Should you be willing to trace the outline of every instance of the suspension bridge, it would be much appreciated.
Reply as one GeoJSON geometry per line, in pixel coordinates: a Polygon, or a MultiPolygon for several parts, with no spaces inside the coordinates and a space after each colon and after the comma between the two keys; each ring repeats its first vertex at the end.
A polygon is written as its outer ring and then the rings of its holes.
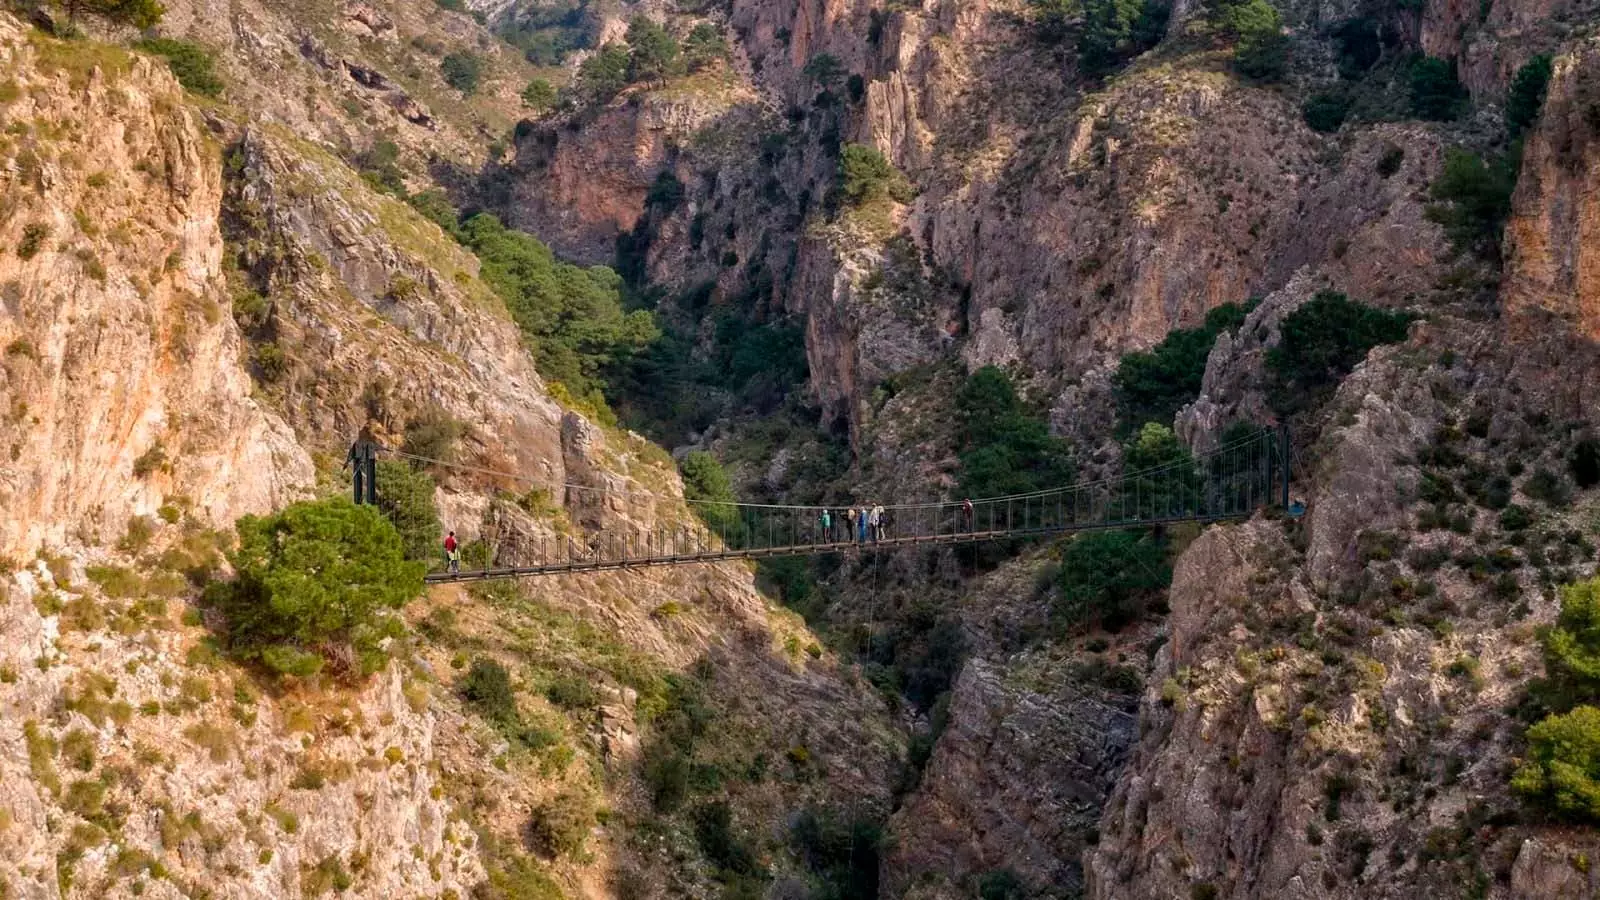
{"type": "MultiPolygon", "coordinates": [[[[997,542],[1086,531],[1245,519],[1267,505],[1289,506],[1291,447],[1287,428],[1265,429],[1200,455],[1109,478],[1000,497],[880,504],[870,497],[836,506],[799,506],[656,498],[692,507],[701,524],[543,540],[522,552],[531,564],[430,573],[425,581],[438,584],[680,565],[730,560],[997,542]],[[868,522],[872,510],[879,511],[876,527],[868,522]]],[[[579,485],[562,485],[569,490],[593,490],[579,485]]]]}

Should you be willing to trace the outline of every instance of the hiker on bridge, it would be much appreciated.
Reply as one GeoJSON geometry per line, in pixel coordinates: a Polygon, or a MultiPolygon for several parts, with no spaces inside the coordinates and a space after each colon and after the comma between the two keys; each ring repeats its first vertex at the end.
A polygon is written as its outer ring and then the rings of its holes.
{"type": "Polygon", "coordinates": [[[832,518],[831,511],[824,507],[819,514],[819,521],[821,532],[821,540],[825,541],[831,540],[832,532],[832,518]]]}
{"type": "Polygon", "coordinates": [[[873,542],[878,542],[882,540],[884,535],[883,525],[884,507],[880,504],[873,506],[869,514],[869,523],[873,542]]]}
{"type": "Polygon", "coordinates": [[[459,544],[453,530],[448,533],[443,543],[443,548],[446,556],[447,570],[450,574],[456,574],[460,572],[459,565],[460,561],[459,544]]]}
{"type": "Polygon", "coordinates": [[[964,531],[971,533],[974,529],[974,507],[972,502],[969,498],[963,500],[961,508],[964,531]]]}
{"type": "Polygon", "coordinates": [[[846,541],[854,541],[857,530],[857,523],[859,515],[858,510],[852,506],[845,512],[846,530],[846,541]]]}
{"type": "Polygon", "coordinates": [[[858,543],[866,543],[868,534],[870,510],[866,507],[862,507],[858,512],[856,520],[856,538],[858,543]]]}

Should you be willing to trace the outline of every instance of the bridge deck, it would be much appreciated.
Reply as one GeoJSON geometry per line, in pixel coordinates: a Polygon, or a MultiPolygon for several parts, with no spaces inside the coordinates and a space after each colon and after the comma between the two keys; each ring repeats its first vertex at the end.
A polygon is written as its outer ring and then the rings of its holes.
{"type": "Polygon", "coordinates": [[[869,551],[909,547],[963,544],[1091,531],[1188,523],[1207,523],[1248,518],[1255,509],[1215,514],[1188,514],[1160,517],[1057,524],[1034,527],[976,531],[960,531],[886,538],[882,540],[821,542],[746,548],[726,547],[696,552],[568,560],[537,565],[502,567],[427,575],[424,580],[431,585],[547,575],[597,572],[734,560],[831,553],[869,551]]]}

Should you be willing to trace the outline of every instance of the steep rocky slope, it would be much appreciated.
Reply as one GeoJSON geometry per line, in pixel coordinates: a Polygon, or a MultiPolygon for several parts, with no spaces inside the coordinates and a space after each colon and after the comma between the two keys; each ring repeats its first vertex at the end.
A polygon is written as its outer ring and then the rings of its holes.
{"type": "Polygon", "coordinates": [[[368,686],[286,689],[220,657],[194,588],[216,572],[233,518],[325,491],[352,431],[367,423],[393,444],[422,413],[469,422],[460,455],[499,476],[439,473],[441,515],[462,535],[511,560],[557,533],[572,539],[691,521],[665,456],[636,436],[597,425],[551,400],[500,300],[477,279],[477,260],[408,207],[375,192],[330,152],[231,106],[196,109],[158,64],[100,44],[57,42],[3,17],[15,206],[11,217],[4,395],[18,427],[8,471],[0,742],[0,884],[7,895],[53,897],[111,890],[156,895],[310,896],[326,891],[463,896],[483,886],[517,896],[709,893],[719,882],[686,813],[659,812],[641,784],[640,765],[663,741],[658,722],[691,701],[696,728],[715,730],[678,751],[695,770],[694,803],[728,800],[736,839],[750,842],[772,876],[805,869],[787,847],[787,823],[797,809],[881,811],[901,751],[880,702],[819,646],[797,617],[772,609],[740,565],[570,581],[544,589],[438,593],[412,610],[418,634],[368,686]],[[548,743],[520,750],[461,703],[455,670],[474,657],[504,660],[526,716],[548,743]],[[529,820],[571,815],[588,850],[535,862],[529,820]],[[561,677],[588,683],[593,699],[558,707],[544,696],[561,677]]]}

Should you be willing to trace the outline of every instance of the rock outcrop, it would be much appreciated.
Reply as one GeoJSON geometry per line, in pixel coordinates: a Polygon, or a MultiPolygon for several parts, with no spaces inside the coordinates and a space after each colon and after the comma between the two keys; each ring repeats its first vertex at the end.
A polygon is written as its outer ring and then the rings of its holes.
{"type": "Polygon", "coordinates": [[[293,499],[311,483],[311,463],[282,421],[254,399],[224,280],[218,215],[222,190],[217,141],[184,103],[181,90],[157,63],[110,49],[81,48],[29,35],[14,19],[0,18],[0,63],[10,74],[11,96],[0,111],[10,131],[3,188],[9,199],[0,236],[9,252],[0,265],[5,297],[0,306],[0,407],[5,424],[0,441],[0,559],[27,560],[43,548],[81,541],[116,541],[136,518],[150,516],[174,498],[185,498],[207,522],[220,526],[293,499]]]}

